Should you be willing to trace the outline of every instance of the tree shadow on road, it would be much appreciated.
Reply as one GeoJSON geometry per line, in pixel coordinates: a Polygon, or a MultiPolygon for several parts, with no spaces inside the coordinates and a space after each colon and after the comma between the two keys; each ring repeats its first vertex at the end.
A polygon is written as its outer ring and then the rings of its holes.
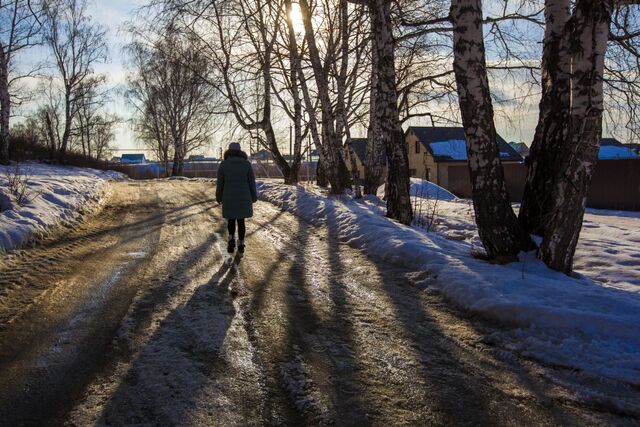
{"type": "MultiPolygon", "coordinates": [[[[223,369],[226,363],[220,354],[229,326],[235,312],[229,292],[229,287],[236,274],[236,268],[229,263],[221,262],[220,257],[213,258],[210,248],[215,242],[215,237],[206,241],[191,255],[177,263],[178,267],[170,279],[173,283],[173,291],[162,296],[162,301],[151,297],[152,306],[140,308],[150,316],[163,310],[162,305],[186,292],[186,301],[170,308],[166,317],[160,321],[152,335],[136,356],[118,387],[110,396],[99,420],[99,424],[123,424],[150,423],[160,425],[187,425],[194,410],[202,399],[205,387],[211,383],[215,371],[223,369]],[[194,276],[194,266],[204,258],[217,259],[221,265],[209,280],[197,286],[189,297],[189,278],[194,276]]],[[[158,319],[151,322],[143,322],[150,326],[158,319]]]]}

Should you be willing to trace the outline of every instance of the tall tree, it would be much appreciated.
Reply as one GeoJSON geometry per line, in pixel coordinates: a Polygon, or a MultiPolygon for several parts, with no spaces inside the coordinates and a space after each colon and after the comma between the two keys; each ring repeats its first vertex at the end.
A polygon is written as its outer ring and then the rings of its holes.
{"type": "Polygon", "coordinates": [[[546,225],[539,256],[552,268],[564,272],[571,272],[573,259],[581,228],[587,196],[598,155],[602,130],[603,96],[603,79],[605,56],[609,34],[609,27],[614,6],[614,0],[578,0],[572,15],[569,29],[571,69],[571,105],[567,134],[557,151],[558,159],[551,191],[552,201],[549,211],[545,213],[546,225]]]}
{"type": "Polygon", "coordinates": [[[513,257],[522,250],[528,250],[532,243],[527,233],[521,228],[511,207],[504,179],[504,174],[499,155],[487,74],[484,42],[483,37],[481,0],[452,0],[450,15],[454,30],[454,69],[457,85],[461,115],[467,141],[467,152],[476,222],[481,240],[489,257],[513,257]]]}
{"type": "Polygon", "coordinates": [[[59,159],[63,162],[67,151],[72,133],[72,125],[88,86],[84,84],[95,75],[93,68],[97,63],[107,61],[107,48],[105,38],[106,32],[102,26],[92,22],[87,10],[87,0],[60,0],[45,2],[43,9],[43,19],[44,39],[52,53],[59,78],[62,83],[64,95],[64,128],[59,153],[59,159]]]}
{"type": "Polygon", "coordinates": [[[553,203],[552,195],[554,180],[553,176],[560,163],[560,148],[567,135],[570,110],[570,86],[571,60],[567,27],[570,16],[570,0],[545,0],[545,18],[546,24],[541,65],[542,93],[539,108],[539,118],[529,156],[528,174],[519,216],[522,226],[530,233],[543,236],[548,214],[553,203]]]}
{"type": "MultiPolygon", "coordinates": [[[[325,61],[322,60],[317,38],[317,30],[313,24],[313,12],[307,0],[300,0],[300,6],[308,50],[309,58],[319,100],[321,113],[321,129],[322,141],[316,140],[324,173],[331,185],[331,193],[341,194],[349,185],[349,172],[345,162],[344,153],[340,136],[341,129],[336,129],[336,122],[338,115],[335,110],[330,94],[330,79],[326,63],[337,57],[333,54],[337,48],[335,42],[328,46],[325,61]]],[[[308,95],[305,99],[310,121],[317,120],[315,113],[309,113],[314,106],[310,101],[308,95]]]]}
{"type": "Polygon", "coordinates": [[[377,59],[376,63],[377,67],[371,72],[376,74],[376,84],[375,116],[380,122],[380,136],[385,146],[388,164],[387,181],[385,188],[385,193],[387,205],[387,216],[405,224],[411,224],[413,216],[409,193],[410,180],[407,148],[399,117],[394,50],[395,46],[393,37],[391,15],[391,0],[372,0],[370,4],[372,24],[372,29],[374,33],[377,59]]]}
{"type": "Polygon", "coordinates": [[[12,102],[11,87],[20,79],[30,75],[33,70],[20,72],[14,65],[17,55],[40,42],[40,23],[37,16],[39,12],[33,9],[36,3],[32,4],[29,0],[1,0],[0,5],[0,164],[9,164],[9,132],[12,102]]]}
{"type": "Polygon", "coordinates": [[[166,147],[167,137],[171,139],[173,156],[172,175],[182,175],[186,155],[209,142],[215,129],[213,104],[218,100],[213,89],[203,77],[209,65],[207,57],[203,55],[199,40],[191,35],[178,33],[174,27],[169,27],[162,30],[149,47],[135,42],[128,48],[133,58],[134,70],[129,77],[130,88],[129,97],[136,107],[138,118],[148,122],[137,129],[145,136],[153,136],[159,147],[160,159],[166,162],[168,151],[166,147]]]}

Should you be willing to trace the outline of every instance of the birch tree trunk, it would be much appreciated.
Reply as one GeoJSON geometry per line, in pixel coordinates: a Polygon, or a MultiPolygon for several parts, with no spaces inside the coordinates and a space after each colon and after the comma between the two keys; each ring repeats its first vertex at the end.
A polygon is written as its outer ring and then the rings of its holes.
{"type": "Polygon", "coordinates": [[[64,163],[67,150],[71,136],[71,129],[72,123],[74,116],[71,95],[72,97],[71,90],[67,88],[65,91],[65,120],[64,127],[61,144],[58,155],[60,163],[64,163]]]}
{"type": "Polygon", "coordinates": [[[380,119],[377,115],[378,111],[377,107],[378,75],[378,57],[376,40],[374,36],[371,39],[372,46],[371,53],[372,57],[370,91],[369,112],[369,122],[367,130],[367,138],[368,142],[366,150],[366,160],[367,164],[365,169],[364,186],[364,193],[375,195],[379,186],[384,182],[384,178],[383,174],[386,161],[385,147],[381,137],[380,126],[380,119]]]}
{"type": "Polygon", "coordinates": [[[454,30],[454,67],[462,119],[467,141],[467,149],[468,163],[472,186],[472,194],[476,221],[480,237],[489,258],[504,257],[515,257],[520,251],[529,249],[532,244],[528,235],[520,226],[512,209],[506,188],[503,169],[500,161],[486,69],[482,22],[482,9],[480,0],[452,0],[450,14],[454,30]]]}
{"type": "MultiPolygon", "coordinates": [[[[319,148],[323,153],[322,164],[323,170],[331,186],[331,192],[335,194],[342,194],[349,186],[349,172],[346,166],[341,141],[337,138],[335,126],[335,116],[329,94],[329,85],[326,71],[320,58],[320,54],[316,43],[310,8],[307,0],[300,0],[300,5],[309,55],[316,84],[322,113],[321,129],[323,142],[319,148]]],[[[314,105],[307,105],[308,110],[314,105]]]]}
{"type": "Polygon", "coordinates": [[[568,128],[570,108],[570,84],[571,62],[566,29],[570,17],[569,0],[545,0],[545,19],[546,23],[541,67],[542,77],[542,94],[539,106],[539,118],[529,156],[527,178],[519,215],[520,224],[530,233],[542,236],[553,204],[552,195],[554,183],[554,171],[558,169],[561,149],[568,134],[568,128]]]}
{"type": "MultiPolygon", "coordinates": [[[[0,57],[0,164],[9,164],[9,126],[11,105],[8,80],[8,71],[5,63],[4,58],[0,57]]],[[[0,55],[4,56],[1,51],[0,49],[0,55]]]]}
{"type": "Polygon", "coordinates": [[[412,222],[413,216],[409,192],[410,180],[407,148],[404,139],[404,133],[401,126],[397,102],[394,44],[390,11],[391,0],[372,0],[370,6],[373,30],[377,55],[377,81],[376,116],[379,120],[381,140],[384,144],[388,161],[388,173],[386,189],[387,211],[387,216],[407,225],[412,222]]]}
{"type": "Polygon", "coordinates": [[[567,273],[571,271],[573,258],[581,229],[587,196],[597,159],[602,129],[604,62],[614,1],[608,0],[578,0],[573,13],[570,32],[572,73],[571,78],[571,115],[569,119],[569,135],[558,151],[558,161],[552,195],[553,203],[551,211],[546,219],[547,225],[539,255],[544,262],[553,269],[567,273]]]}

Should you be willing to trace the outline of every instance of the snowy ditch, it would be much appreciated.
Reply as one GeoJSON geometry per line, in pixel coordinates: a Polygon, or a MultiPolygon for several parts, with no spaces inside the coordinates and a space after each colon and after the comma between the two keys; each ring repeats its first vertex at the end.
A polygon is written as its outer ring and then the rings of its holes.
{"type": "Polygon", "coordinates": [[[117,172],[65,166],[56,166],[34,163],[0,166],[0,251],[6,251],[18,248],[33,240],[44,236],[62,226],[73,226],[83,214],[92,210],[99,206],[105,194],[107,181],[127,179],[124,175],[117,172]]]}
{"type": "Polygon", "coordinates": [[[520,262],[504,265],[496,265],[471,257],[479,244],[472,217],[473,211],[468,202],[452,199],[439,201],[439,219],[432,232],[416,227],[407,227],[384,217],[384,206],[376,197],[357,202],[348,196],[327,197],[320,193],[269,181],[258,181],[259,198],[294,214],[315,225],[333,228],[342,243],[362,250],[370,257],[425,274],[416,274],[415,284],[435,288],[459,307],[503,323],[509,328],[495,333],[489,339],[523,355],[537,358],[546,362],[578,369],[638,385],[640,381],[640,318],[640,259],[632,256],[640,242],[640,231],[616,227],[615,221],[603,229],[610,231],[615,229],[628,240],[618,241],[620,251],[614,250],[615,242],[606,239],[601,230],[589,231],[597,215],[588,215],[583,232],[585,243],[578,251],[575,267],[583,273],[570,277],[550,270],[531,253],[521,254],[520,262]],[[614,259],[613,265],[625,265],[634,272],[626,275],[611,268],[598,268],[597,261],[601,252],[614,259]]]}

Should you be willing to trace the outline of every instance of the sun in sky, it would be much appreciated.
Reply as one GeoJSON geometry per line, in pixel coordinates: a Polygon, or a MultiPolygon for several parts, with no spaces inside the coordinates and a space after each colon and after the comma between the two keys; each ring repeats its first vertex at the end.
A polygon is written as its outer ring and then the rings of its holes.
{"type": "Polygon", "coordinates": [[[302,15],[300,7],[298,3],[292,3],[291,5],[290,16],[294,29],[296,33],[304,33],[304,27],[302,19],[302,15]]]}

